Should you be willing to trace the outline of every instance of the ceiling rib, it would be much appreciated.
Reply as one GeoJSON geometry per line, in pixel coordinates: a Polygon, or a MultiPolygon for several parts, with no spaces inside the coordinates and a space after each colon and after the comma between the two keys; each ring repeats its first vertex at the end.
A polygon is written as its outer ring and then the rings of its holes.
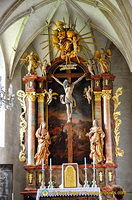
{"type": "MultiPolygon", "coordinates": [[[[2,34],[7,28],[18,20],[23,17],[26,17],[24,16],[31,14],[34,10],[34,12],[39,9],[46,5],[47,5],[56,1],[57,0],[43,0],[43,1],[35,5],[33,5],[28,9],[26,11],[22,12],[15,16],[10,20],[8,20],[10,21],[4,24],[2,24],[4,25],[0,27],[0,34],[2,34]]],[[[6,18],[7,19],[9,16],[6,18]]]]}

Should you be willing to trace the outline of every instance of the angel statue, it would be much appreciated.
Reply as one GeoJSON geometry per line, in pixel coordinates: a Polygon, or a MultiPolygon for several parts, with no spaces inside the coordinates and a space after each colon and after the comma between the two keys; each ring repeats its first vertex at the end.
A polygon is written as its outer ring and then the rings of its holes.
{"type": "Polygon", "coordinates": [[[44,90],[45,94],[49,95],[47,96],[47,100],[48,106],[52,101],[52,99],[56,99],[55,100],[58,98],[54,95],[58,95],[58,93],[53,92],[55,93],[51,92],[54,90],[50,89],[49,90],[49,91],[44,90]]]}
{"type": "Polygon", "coordinates": [[[46,128],[46,123],[45,122],[41,123],[39,128],[37,129],[36,134],[37,139],[38,137],[38,141],[37,154],[36,152],[34,159],[35,157],[36,165],[38,165],[42,164],[42,159],[44,159],[44,163],[47,164],[48,164],[48,159],[50,152],[48,148],[51,143],[50,137],[49,133],[46,128]]]}
{"type": "Polygon", "coordinates": [[[99,121],[95,120],[93,122],[93,127],[90,128],[90,132],[85,135],[88,136],[90,140],[90,151],[91,149],[90,155],[90,157],[92,160],[94,156],[95,158],[95,162],[98,163],[103,163],[105,160],[105,158],[103,154],[104,140],[105,134],[100,126],[99,128],[98,126],[98,122],[99,121]]]}
{"type": "Polygon", "coordinates": [[[90,102],[92,99],[90,92],[93,90],[89,87],[91,86],[88,86],[88,88],[84,88],[84,95],[83,96],[87,99],[89,104],[90,104],[90,102]]]}
{"type": "Polygon", "coordinates": [[[28,63],[29,63],[27,68],[28,70],[28,74],[36,74],[35,68],[36,69],[37,69],[41,62],[40,62],[38,54],[33,52],[33,50],[29,55],[28,52],[25,52],[22,58],[21,59],[21,63],[19,64],[22,64],[28,61],[28,63]]]}
{"type": "Polygon", "coordinates": [[[82,80],[86,75],[85,73],[84,75],[83,75],[74,82],[73,83],[69,83],[67,79],[65,79],[63,83],[59,80],[53,75],[50,76],[56,80],[54,81],[56,81],[61,85],[63,86],[65,93],[65,99],[63,95],[61,95],[61,99],[60,97],[61,103],[66,105],[67,113],[67,123],[71,122],[72,114],[72,108],[76,106],[76,102],[74,98],[72,96],[73,91],[76,84],[82,80]]]}
{"type": "Polygon", "coordinates": [[[107,59],[108,57],[108,61],[111,62],[111,53],[110,49],[107,49],[105,53],[105,51],[102,47],[99,52],[99,50],[96,50],[94,54],[94,59],[95,63],[99,64],[101,72],[101,74],[104,73],[108,73],[109,72],[108,68],[109,62],[108,64],[107,59]]]}
{"type": "Polygon", "coordinates": [[[96,63],[90,59],[88,59],[88,63],[86,65],[88,69],[88,71],[89,71],[91,75],[95,75],[94,68],[93,70],[93,65],[96,63]]]}

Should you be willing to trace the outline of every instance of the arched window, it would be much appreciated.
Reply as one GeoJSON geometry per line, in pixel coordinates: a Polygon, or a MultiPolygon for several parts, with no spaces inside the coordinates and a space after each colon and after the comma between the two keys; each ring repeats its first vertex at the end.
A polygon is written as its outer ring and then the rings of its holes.
{"type": "MultiPolygon", "coordinates": [[[[5,145],[5,110],[0,108],[0,147],[4,147],[5,145]]],[[[0,44],[0,72],[1,82],[1,86],[3,86],[4,91],[5,89],[5,65],[4,58],[1,46],[0,44]]]]}

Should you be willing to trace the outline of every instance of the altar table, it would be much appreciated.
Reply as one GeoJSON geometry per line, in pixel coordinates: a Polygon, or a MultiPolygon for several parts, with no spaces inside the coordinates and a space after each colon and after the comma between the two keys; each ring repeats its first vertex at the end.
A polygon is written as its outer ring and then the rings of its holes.
{"type": "Polygon", "coordinates": [[[41,196],[42,197],[44,198],[63,197],[83,197],[81,196],[85,197],[89,196],[94,197],[94,196],[98,197],[98,200],[102,200],[102,198],[100,193],[100,189],[101,188],[97,187],[79,188],[81,187],[77,188],[53,188],[47,189],[49,188],[43,189],[38,189],[37,192],[36,200],[39,200],[41,196]]]}

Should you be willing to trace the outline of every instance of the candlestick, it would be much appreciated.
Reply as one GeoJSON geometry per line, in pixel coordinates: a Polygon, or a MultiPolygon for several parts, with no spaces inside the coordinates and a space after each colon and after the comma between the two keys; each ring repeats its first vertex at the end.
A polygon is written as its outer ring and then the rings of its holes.
{"type": "Polygon", "coordinates": [[[48,188],[53,188],[54,186],[53,187],[52,176],[52,159],[50,157],[50,179],[48,188]]]}
{"type": "Polygon", "coordinates": [[[12,193],[12,200],[14,200],[14,193],[12,193]]]}
{"type": "Polygon", "coordinates": [[[52,168],[52,161],[50,157],[50,171],[52,168]]]}
{"type": "Polygon", "coordinates": [[[93,155],[93,176],[92,187],[97,187],[96,182],[96,169],[95,165],[96,163],[95,159],[95,155],[93,155]]]}
{"type": "Polygon", "coordinates": [[[44,159],[42,159],[42,178],[41,187],[39,188],[45,189],[46,188],[45,184],[45,180],[43,179],[45,179],[44,175],[45,171],[44,173],[45,169],[44,171],[44,159]]]}
{"type": "Polygon", "coordinates": [[[84,160],[85,168],[87,168],[86,165],[86,157],[84,157],[84,160]]]}
{"type": "Polygon", "coordinates": [[[44,170],[44,159],[42,159],[42,170],[44,170]]]}

